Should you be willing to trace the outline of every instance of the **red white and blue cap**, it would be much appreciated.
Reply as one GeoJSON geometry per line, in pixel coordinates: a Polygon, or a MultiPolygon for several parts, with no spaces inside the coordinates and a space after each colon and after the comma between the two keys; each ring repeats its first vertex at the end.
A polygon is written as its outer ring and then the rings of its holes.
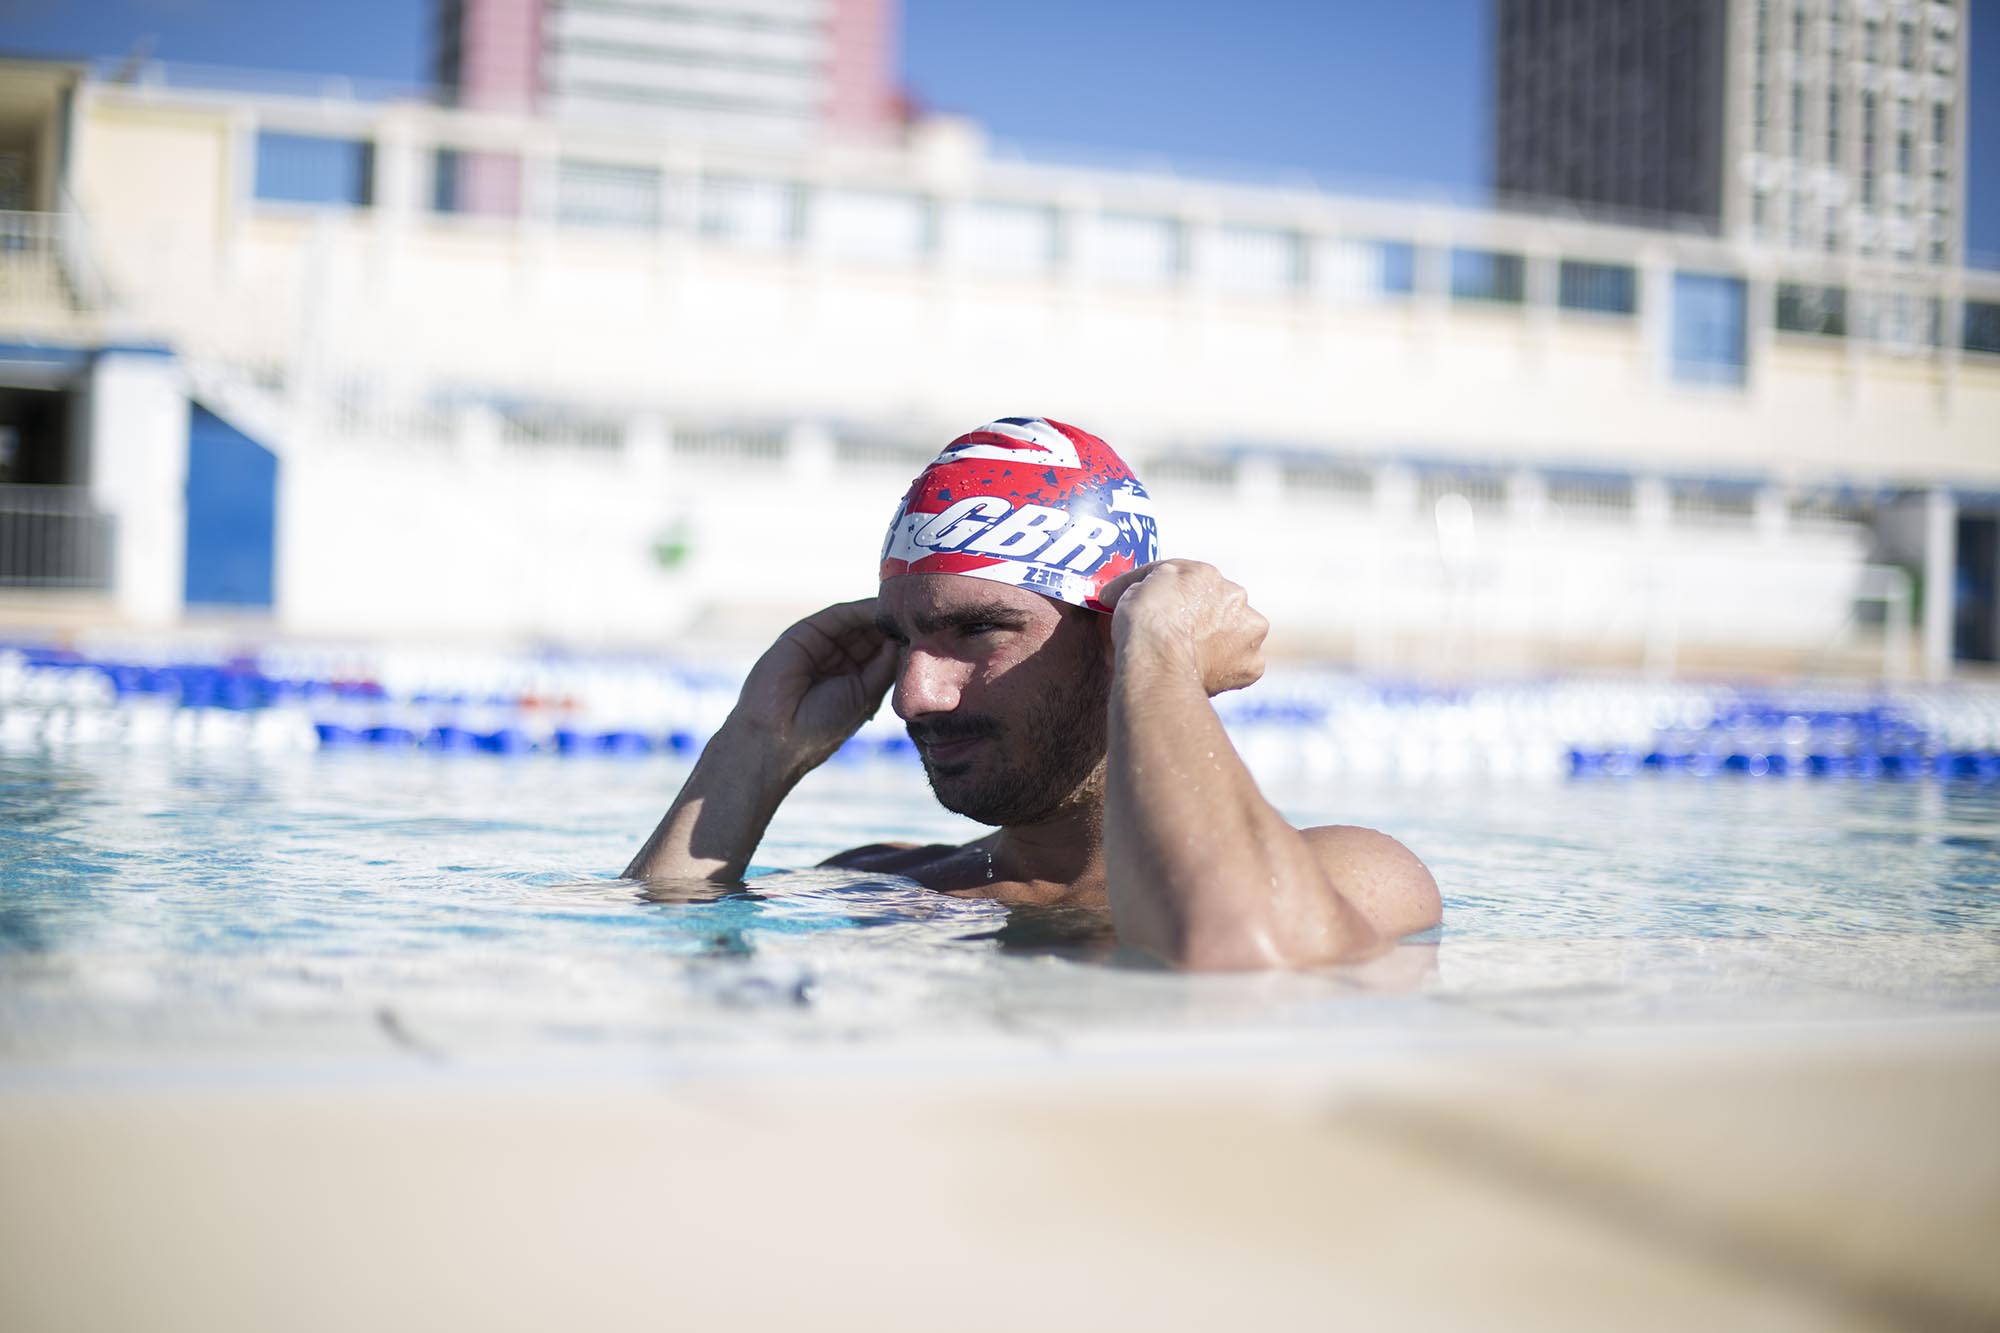
{"type": "Polygon", "coordinates": [[[1103,611],[1097,594],[1117,576],[1158,558],[1153,503],[1125,462],[1101,439],[1070,425],[1037,417],[1009,417],[995,421],[954,439],[909,487],[889,528],[881,560],[880,579],[914,573],[952,573],[1021,587],[1073,605],[1103,611]]]}

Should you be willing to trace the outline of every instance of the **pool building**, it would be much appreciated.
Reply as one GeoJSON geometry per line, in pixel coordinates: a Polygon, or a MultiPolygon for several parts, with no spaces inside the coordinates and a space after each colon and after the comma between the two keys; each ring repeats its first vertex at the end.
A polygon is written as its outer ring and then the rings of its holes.
{"type": "Polygon", "coordinates": [[[1297,648],[1372,668],[1456,671],[1586,664],[1834,669],[1941,677],[2000,650],[2000,275],[1902,256],[1404,198],[1350,197],[1311,184],[1024,158],[945,116],[858,140],[682,137],[670,127],[438,104],[429,94],[241,72],[8,61],[0,116],[0,589],[18,614],[76,623],[168,628],[213,623],[308,636],[414,636],[610,645],[761,634],[783,617],[867,587],[885,518],[907,478],[965,423],[1023,410],[1079,421],[1119,445],[1163,503],[1166,548],[1213,559],[1245,583],[1297,648]],[[467,190],[499,170],[518,191],[467,190]]]}

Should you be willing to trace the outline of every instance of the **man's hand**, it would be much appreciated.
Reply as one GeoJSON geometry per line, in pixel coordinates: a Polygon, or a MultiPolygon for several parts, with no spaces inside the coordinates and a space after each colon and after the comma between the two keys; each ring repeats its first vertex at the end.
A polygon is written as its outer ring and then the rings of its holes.
{"type": "Polygon", "coordinates": [[[833,605],[791,626],[749,671],[727,726],[744,737],[754,737],[771,746],[781,768],[800,776],[823,762],[876,712],[895,675],[896,647],[874,626],[874,597],[833,605]]]}
{"type": "Polygon", "coordinates": [[[895,675],[897,650],[874,626],[875,598],[831,606],[793,625],[765,652],[747,676],[734,710],[705,748],[669,811],[626,871],[627,877],[652,881],[732,882],[740,879],[776,808],[800,778],[824,761],[875,712],[895,675]]]}
{"type": "Polygon", "coordinates": [[[1270,627],[1266,618],[1249,605],[1244,589],[1222,576],[1213,566],[1197,561],[1173,559],[1146,564],[1106,584],[1099,599],[1113,610],[1112,635],[1121,666],[1139,657],[1188,670],[1209,697],[1255,683],[1265,671],[1262,647],[1270,627]]]}

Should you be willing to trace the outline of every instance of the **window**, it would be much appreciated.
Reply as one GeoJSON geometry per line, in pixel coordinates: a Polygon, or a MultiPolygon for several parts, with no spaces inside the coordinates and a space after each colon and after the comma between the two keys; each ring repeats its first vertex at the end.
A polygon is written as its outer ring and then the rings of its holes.
{"type": "Polygon", "coordinates": [[[1827,161],[1831,164],[1839,164],[1841,141],[1840,120],[1841,102],[1840,91],[1837,87],[1828,89],[1826,115],[1826,151],[1827,161]]]}
{"type": "Polygon", "coordinates": [[[1301,278],[1300,239],[1292,232],[1271,229],[1225,226],[1216,231],[1213,242],[1214,277],[1220,290],[1233,294],[1259,296],[1280,295],[1296,290],[1301,278]]]}
{"type": "Polygon", "coordinates": [[[1450,254],[1450,292],[1455,299],[1519,304],[1524,299],[1524,263],[1521,255],[1469,249],[1453,249],[1450,254]]]}
{"type": "Polygon", "coordinates": [[[1686,480],[1673,482],[1669,492],[1670,513],[1676,522],[1692,522],[1716,525],[1735,525],[1750,522],[1755,514],[1756,487],[1752,484],[1719,480],[1686,480]]]}
{"type": "Polygon", "coordinates": [[[1803,59],[1806,41],[1807,18],[1803,9],[1794,8],[1792,15],[1792,48],[1796,58],[1803,59]]]}
{"type": "Polygon", "coordinates": [[[662,172],[657,168],[570,159],[563,159],[557,166],[557,220],[564,224],[656,229],[661,221],[662,172]]]}
{"type": "Polygon", "coordinates": [[[1941,148],[1945,144],[1947,135],[1948,108],[1942,102],[1932,105],[1932,141],[1941,148]]]}
{"type": "Polygon", "coordinates": [[[1407,242],[1368,239],[1352,240],[1321,241],[1314,249],[1311,269],[1315,288],[1327,295],[1343,298],[1370,298],[1406,295],[1415,290],[1415,247],[1407,242]]]}
{"type": "Polygon", "coordinates": [[[915,263],[932,250],[932,212],[928,198],[900,191],[841,189],[825,189],[817,198],[813,224],[815,244],[827,254],[841,259],[875,263],[915,263]]]}
{"type": "Polygon", "coordinates": [[[1775,319],[1776,329],[1785,332],[1840,337],[1846,334],[1846,291],[1841,287],[1785,282],[1777,285],[1775,319]]]}
{"type": "Polygon", "coordinates": [[[1165,286],[1177,280],[1184,268],[1182,231],[1179,222],[1169,217],[1120,214],[1104,214],[1096,219],[1098,272],[1108,281],[1124,285],[1165,286]]]}
{"type": "Polygon", "coordinates": [[[1907,354],[1920,353],[1937,344],[1942,328],[1942,302],[1936,298],[1904,293],[1878,293],[1864,297],[1856,331],[1882,350],[1907,354]]]}
{"type": "Polygon", "coordinates": [[[1875,202],[1875,182],[1877,123],[1877,99],[1874,93],[1863,93],[1862,105],[1861,200],[1863,205],[1872,207],[1875,202]]]}
{"type": "Polygon", "coordinates": [[[1636,309],[1636,271],[1628,266],[1568,260],[1562,260],[1559,268],[1558,303],[1562,309],[1625,315],[1633,314],[1636,309]]]}
{"type": "Polygon", "coordinates": [[[1870,64],[1879,63],[1881,24],[1879,20],[1869,19],[1864,24],[1863,60],[1870,64]]]}
{"type": "Polygon", "coordinates": [[[963,249],[969,266],[987,272],[1033,276],[1048,271],[1058,259],[1057,217],[1050,207],[994,202],[973,205],[963,216],[963,249]]]}
{"type": "Polygon", "coordinates": [[[804,209],[798,188],[786,181],[717,176],[704,179],[700,186],[699,229],[704,238],[750,248],[776,249],[791,245],[798,238],[804,209]]]}
{"type": "Polygon", "coordinates": [[[1916,53],[1915,26],[1912,22],[1905,20],[1899,24],[1899,65],[1906,70],[1914,70],[1916,63],[1916,53]]]}
{"type": "Polygon", "coordinates": [[[1805,90],[1802,84],[1794,84],[1791,93],[1790,155],[1795,159],[1802,159],[1804,154],[1805,108],[1805,90]]]}
{"type": "Polygon", "coordinates": [[[1415,289],[1415,246],[1409,243],[1385,241],[1376,243],[1376,252],[1379,269],[1379,289],[1386,293],[1412,293],[1415,289]]]}
{"type": "Polygon", "coordinates": [[[1965,350],[1995,354],[2000,354],[2000,302],[1967,301],[1964,306],[1964,325],[1962,335],[1962,345],[1965,350]]]}
{"type": "Polygon", "coordinates": [[[466,216],[513,217],[519,215],[522,192],[522,164],[518,155],[441,149],[434,155],[433,206],[437,213],[466,216]]]}
{"type": "Polygon", "coordinates": [[[1897,148],[1897,173],[1905,176],[1912,175],[1914,168],[1914,152],[1912,136],[1908,131],[1899,133],[1897,148]]]}
{"type": "Polygon", "coordinates": [[[1672,367],[1674,378],[1683,382],[1739,385],[1744,382],[1746,369],[1745,284],[1742,279],[1728,275],[1680,271],[1673,274],[1672,367]]]}
{"type": "Polygon", "coordinates": [[[372,202],[373,146],[370,141],[259,131],[255,145],[254,192],[258,199],[281,202],[366,207],[372,202]]]}

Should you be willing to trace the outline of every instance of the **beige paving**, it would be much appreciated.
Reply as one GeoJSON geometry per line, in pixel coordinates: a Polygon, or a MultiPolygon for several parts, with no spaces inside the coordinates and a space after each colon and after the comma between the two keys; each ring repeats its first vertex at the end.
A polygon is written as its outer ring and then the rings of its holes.
{"type": "Polygon", "coordinates": [[[19,1089],[0,1095],[0,1326],[9,1330],[550,1328],[1107,1329],[1245,1328],[1827,1329],[2000,1328],[2000,1159],[1991,1142],[2000,1094],[2000,1044],[1990,1026],[1895,1028],[1838,1043],[1769,1041],[1722,1052],[1669,1044],[1333,1063],[1292,1059],[1117,1069],[1030,1065],[977,1078],[872,1073],[712,1074],[656,1086],[433,1083],[19,1089]]]}

